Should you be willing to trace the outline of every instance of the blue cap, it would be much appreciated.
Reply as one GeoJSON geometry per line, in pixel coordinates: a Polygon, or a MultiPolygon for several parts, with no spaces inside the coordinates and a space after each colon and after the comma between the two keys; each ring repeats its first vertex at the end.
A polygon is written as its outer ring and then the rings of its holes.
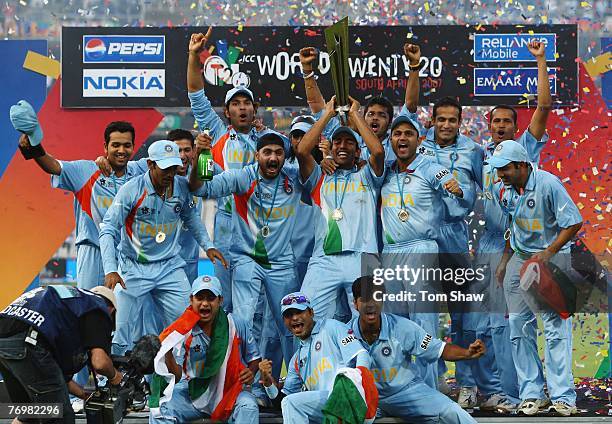
{"type": "Polygon", "coordinates": [[[227,106],[231,99],[237,95],[240,94],[247,96],[252,102],[254,102],[254,98],[253,94],[247,87],[243,85],[238,86],[231,89],[226,93],[225,100],[225,105],[227,106]]]}
{"type": "Polygon", "coordinates": [[[512,162],[529,162],[527,152],[522,145],[513,140],[504,140],[496,146],[493,155],[486,161],[494,168],[501,168],[512,162]]]}
{"type": "Polygon", "coordinates": [[[314,117],[310,115],[300,115],[293,119],[291,123],[290,130],[290,134],[296,131],[301,131],[305,133],[308,132],[316,121],[314,117]]]}
{"type": "Polygon", "coordinates": [[[148,159],[155,162],[162,170],[173,166],[182,166],[182,161],[180,158],[178,145],[172,141],[168,140],[158,140],[151,144],[148,149],[148,159]]]}
{"type": "Polygon", "coordinates": [[[216,296],[222,296],[222,291],[221,284],[218,278],[213,276],[205,275],[199,275],[192,283],[192,287],[191,294],[194,295],[203,290],[208,290],[212,292],[216,296]]]}
{"type": "Polygon", "coordinates": [[[403,123],[407,123],[413,126],[414,128],[417,132],[418,135],[419,133],[419,126],[417,122],[416,122],[408,116],[406,115],[399,115],[398,117],[393,120],[390,129],[391,132],[398,126],[403,123]]]}
{"type": "Polygon", "coordinates": [[[15,129],[16,130],[27,135],[31,146],[36,146],[40,144],[43,137],[43,132],[39,124],[36,113],[31,105],[26,100],[21,100],[15,105],[11,106],[10,111],[10,119],[15,129]]]}
{"type": "Polygon", "coordinates": [[[258,133],[258,140],[256,146],[256,150],[259,151],[263,147],[270,144],[276,144],[284,148],[286,154],[289,150],[290,142],[288,138],[284,135],[279,132],[270,129],[266,129],[258,133]]]}
{"type": "Polygon", "coordinates": [[[332,141],[333,140],[339,136],[341,134],[346,134],[350,136],[356,141],[358,146],[360,146],[362,140],[358,133],[349,127],[345,126],[340,126],[334,130],[331,136],[332,141]]]}
{"type": "Polygon", "coordinates": [[[311,307],[309,298],[301,292],[293,292],[283,297],[281,301],[281,314],[290,309],[295,309],[303,311],[311,307]]]}

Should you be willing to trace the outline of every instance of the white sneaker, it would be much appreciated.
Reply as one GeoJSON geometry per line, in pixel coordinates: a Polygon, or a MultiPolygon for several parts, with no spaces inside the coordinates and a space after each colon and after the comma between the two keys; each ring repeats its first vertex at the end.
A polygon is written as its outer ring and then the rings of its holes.
{"type": "Polygon", "coordinates": [[[500,394],[492,394],[485,402],[481,403],[479,407],[481,411],[493,411],[501,413],[510,413],[516,410],[517,406],[511,402],[504,396],[500,394]]]}
{"type": "Polygon", "coordinates": [[[578,412],[576,406],[571,405],[563,401],[555,401],[554,403],[553,401],[552,409],[558,414],[562,416],[567,416],[576,415],[578,412]]]}
{"type": "Polygon", "coordinates": [[[71,405],[75,414],[78,414],[83,412],[84,408],[84,402],[82,399],[76,398],[71,401],[71,405]]]}
{"type": "Polygon", "coordinates": [[[518,408],[517,413],[530,416],[537,414],[541,410],[549,406],[551,402],[547,399],[527,399],[521,402],[518,408]]]}
{"type": "Polygon", "coordinates": [[[447,384],[446,377],[442,375],[438,377],[437,384],[438,391],[439,391],[443,394],[448,396],[451,392],[451,387],[447,384]]]}
{"type": "Polygon", "coordinates": [[[458,398],[457,403],[464,409],[470,409],[477,405],[477,387],[461,387],[458,398]]]}

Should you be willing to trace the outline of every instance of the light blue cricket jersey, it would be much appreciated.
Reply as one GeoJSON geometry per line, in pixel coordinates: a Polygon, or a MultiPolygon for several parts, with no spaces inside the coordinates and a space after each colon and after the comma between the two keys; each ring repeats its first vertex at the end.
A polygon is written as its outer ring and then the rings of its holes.
{"type": "Polygon", "coordinates": [[[411,385],[423,382],[412,360],[413,355],[432,363],[440,358],[445,347],[445,343],[431,335],[418,325],[409,319],[392,314],[381,313],[381,328],[379,337],[371,346],[363,339],[359,325],[359,318],[353,318],[349,323],[355,335],[360,341],[363,347],[369,352],[371,359],[371,369],[381,398],[390,396],[402,390],[408,389],[411,385]]]}
{"type": "MultiPolygon", "coordinates": [[[[498,201],[493,198],[493,186],[500,181],[497,177],[496,171],[486,162],[492,155],[495,148],[495,144],[492,140],[485,144],[485,163],[483,166],[483,185],[484,199],[485,231],[493,233],[503,233],[509,226],[508,216],[503,212],[498,201]]],[[[516,141],[524,147],[527,151],[529,160],[534,163],[538,164],[540,159],[540,154],[548,140],[548,134],[544,135],[541,140],[537,140],[527,129],[516,141]]]]}
{"type": "Polygon", "coordinates": [[[104,176],[94,161],[85,160],[69,161],[59,161],[61,168],[60,175],[51,175],[51,185],[55,188],[71,191],[74,195],[74,213],[76,224],[76,245],[85,243],[99,246],[99,227],[116,194],[125,183],[134,177],[142,174],[148,170],[146,158],[138,161],[129,161],[123,176],[117,178],[113,172],[108,178],[104,176]]]}
{"type": "Polygon", "coordinates": [[[304,190],[310,193],[313,202],[315,229],[315,241],[313,256],[331,255],[345,252],[378,253],[376,235],[372,232],[376,222],[378,194],[384,179],[384,170],[382,176],[377,177],[368,163],[359,170],[355,167],[349,170],[338,168],[333,175],[328,175],[323,172],[319,165],[315,166],[313,171],[304,185],[304,190]],[[343,218],[337,221],[332,218],[333,211],[341,207],[343,218]]]}
{"type": "Polygon", "coordinates": [[[454,196],[444,189],[443,185],[453,178],[449,170],[434,162],[426,159],[422,155],[418,155],[408,167],[407,172],[398,173],[395,161],[387,164],[385,178],[381,193],[381,205],[384,245],[390,245],[412,241],[437,239],[439,235],[438,229],[443,213],[443,197],[451,197],[450,201],[454,202],[465,207],[469,206],[465,200],[454,196]],[[403,207],[409,214],[408,220],[402,222],[398,215],[403,207]]]}
{"type": "Polygon", "coordinates": [[[118,242],[118,249],[121,254],[136,261],[145,263],[169,259],[178,256],[180,249],[179,239],[181,232],[181,227],[184,223],[202,247],[206,250],[213,247],[203,224],[195,209],[186,179],[175,175],[172,196],[164,200],[155,191],[148,171],[145,174],[134,178],[121,188],[103,220],[100,231],[100,244],[105,274],[117,271],[117,262],[115,256],[115,246],[118,242]],[[159,232],[165,233],[165,240],[160,243],[156,242],[156,237],[159,232]]]}
{"type": "Polygon", "coordinates": [[[365,350],[355,336],[349,326],[333,319],[324,319],[320,321],[316,321],[311,334],[306,340],[299,339],[299,347],[288,365],[287,376],[282,391],[286,394],[299,393],[304,388],[310,391],[327,391],[331,392],[338,368],[355,366],[356,357],[365,350]]]}
{"type": "MultiPolygon", "coordinates": [[[[179,241],[181,248],[179,254],[187,263],[193,263],[199,261],[199,251],[200,247],[197,241],[190,232],[186,225],[183,223],[180,234],[179,241]]],[[[190,207],[194,206],[196,215],[201,218],[203,202],[199,197],[192,195],[193,206],[191,203],[190,207]]],[[[186,177],[183,177],[187,182],[191,171],[191,166],[188,166],[186,177]]]]}
{"type": "Polygon", "coordinates": [[[291,239],[302,192],[302,188],[299,182],[299,170],[296,166],[285,165],[278,176],[272,180],[263,178],[259,172],[259,164],[251,164],[239,170],[230,170],[214,176],[212,180],[204,183],[194,194],[206,198],[216,198],[233,194],[235,207],[231,223],[234,230],[233,242],[230,248],[232,260],[239,264],[248,256],[266,268],[283,267],[291,267],[294,263],[294,256],[291,239]],[[263,237],[262,229],[266,224],[269,228],[269,236],[263,237]]]}
{"type": "MultiPolygon", "coordinates": [[[[462,221],[472,210],[476,199],[476,185],[482,188],[482,166],[484,155],[482,147],[470,138],[461,134],[457,136],[456,142],[446,147],[440,147],[435,141],[435,132],[433,127],[428,130],[421,126],[420,133],[426,135],[419,148],[418,153],[448,169],[463,189],[464,194],[463,198],[468,201],[469,207],[459,205],[448,197],[442,198],[445,205],[443,219],[445,223],[462,221]]],[[[417,114],[409,112],[404,104],[401,114],[408,116],[415,122],[419,123],[417,114]]]]}
{"type": "MultiPolygon", "coordinates": [[[[513,186],[505,186],[501,181],[494,186],[495,194],[501,205],[502,210],[512,217],[510,242],[513,250],[518,252],[535,253],[542,251],[552,244],[562,229],[583,222],[579,211],[560,180],[555,176],[547,171],[536,169],[532,166],[532,170],[528,179],[523,195],[519,195],[513,186]]],[[[564,253],[569,253],[570,241],[560,251],[564,253]]]]}

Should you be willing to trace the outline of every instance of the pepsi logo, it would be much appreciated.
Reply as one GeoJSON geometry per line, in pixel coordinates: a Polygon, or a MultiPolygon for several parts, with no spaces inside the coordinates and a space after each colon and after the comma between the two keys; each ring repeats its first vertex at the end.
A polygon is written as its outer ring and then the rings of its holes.
{"type": "Polygon", "coordinates": [[[101,39],[95,38],[88,40],[84,48],[86,57],[92,59],[98,59],[104,56],[106,52],[106,45],[101,39]]]}

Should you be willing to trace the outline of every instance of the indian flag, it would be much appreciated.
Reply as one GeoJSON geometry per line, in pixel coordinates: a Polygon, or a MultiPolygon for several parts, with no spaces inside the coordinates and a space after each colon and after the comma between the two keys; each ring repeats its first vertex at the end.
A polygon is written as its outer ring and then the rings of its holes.
{"type": "Polygon", "coordinates": [[[369,369],[361,366],[355,368],[340,368],[337,372],[333,388],[323,409],[324,418],[323,424],[350,424],[373,423],[376,413],[379,397],[374,378],[369,369]]]}
{"type": "Polygon", "coordinates": [[[237,335],[232,316],[220,309],[213,325],[213,331],[205,362],[203,369],[194,370],[190,367],[188,357],[192,330],[201,317],[189,307],[180,318],[160,334],[161,348],[155,357],[154,366],[155,372],[151,384],[151,394],[149,398],[150,413],[155,417],[162,417],[160,406],[171,400],[176,378],[168,369],[165,362],[165,354],[177,348],[178,354],[185,355],[183,369],[183,379],[188,380],[189,394],[195,407],[199,410],[210,415],[213,421],[227,421],[231,414],[238,396],[242,389],[242,385],[239,380],[239,374],[245,367],[241,360],[240,351],[240,340],[237,335]]]}

